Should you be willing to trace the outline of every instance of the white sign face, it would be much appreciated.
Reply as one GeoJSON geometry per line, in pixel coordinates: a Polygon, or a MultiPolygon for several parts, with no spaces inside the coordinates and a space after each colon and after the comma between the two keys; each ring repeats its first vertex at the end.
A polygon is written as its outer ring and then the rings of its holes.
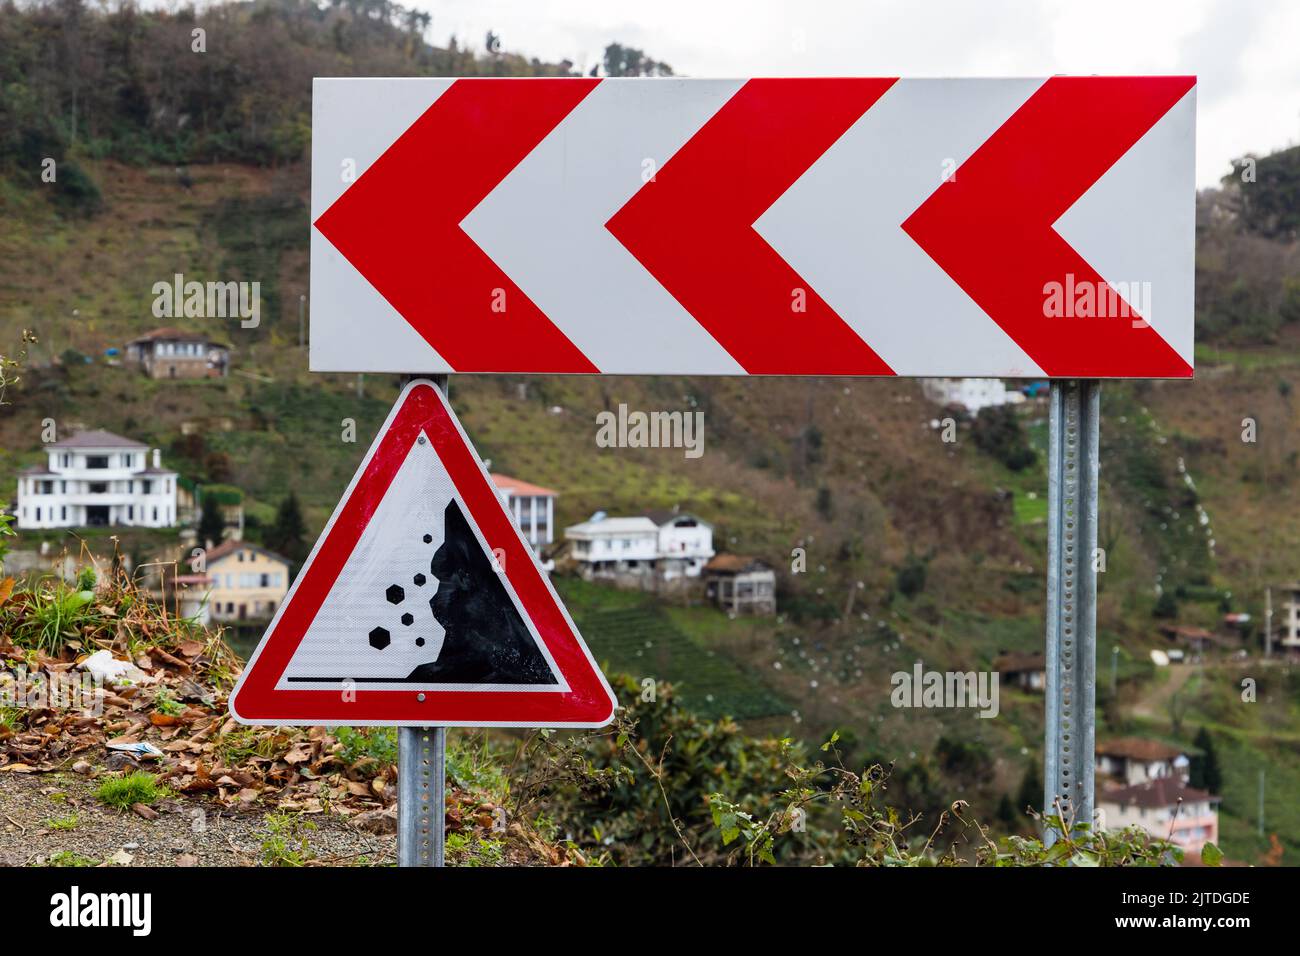
{"type": "Polygon", "coordinates": [[[1195,79],[1191,77],[1057,77],[1046,79],[317,79],[314,87],[311,267],[311,367],[314,371],[1064,377],[1189,377],[1193,361],[1195,79]]]}

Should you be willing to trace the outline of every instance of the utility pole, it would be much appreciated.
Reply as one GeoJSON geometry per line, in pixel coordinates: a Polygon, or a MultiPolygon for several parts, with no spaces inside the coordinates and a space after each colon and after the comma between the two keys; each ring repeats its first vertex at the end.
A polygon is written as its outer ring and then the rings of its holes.
{"type": "Polygon", "coordinates": [[[1258,835],[1262,838],[1265,834],[1265,812],[1264,808],[1265,790],[1265,770],[1261,768],[1258,773],[1258,835]]]}
{"type": "Polygon", "coordinates": [[[1272,642],[1271,636],[1273,611],[1271,599],[1271,587],[1266,587],[1265,626],[1264,634],[1265,656],[1267,658],[1271,656],[1272,642]]]}
{"type": "Polygon", "coordinates": [[[1113,645],[1112,650],[1111,675],[1110,684],[1110,693],[1113,701],[1117,696],[1117,676],[1119,649],[1118,645],[1113,645]]]}

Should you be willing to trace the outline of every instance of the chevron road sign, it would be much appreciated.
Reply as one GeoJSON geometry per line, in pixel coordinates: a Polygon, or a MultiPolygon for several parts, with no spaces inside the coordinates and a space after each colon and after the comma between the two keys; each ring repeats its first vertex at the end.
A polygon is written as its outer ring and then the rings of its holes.
{"type": "Polygon", "coordinates": [[[311,369],[318,371],[1055,377],[1188,377],[1192,375],[1195,77],[1004,79],[316,79],[314,91],[311,268],[311,369]]]}

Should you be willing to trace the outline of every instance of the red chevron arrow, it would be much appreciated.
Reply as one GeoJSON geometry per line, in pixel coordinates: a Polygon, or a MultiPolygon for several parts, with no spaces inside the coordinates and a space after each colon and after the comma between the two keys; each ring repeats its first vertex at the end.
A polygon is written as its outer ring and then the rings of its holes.
{"type": "Polygon", "coordinates": [[[458,225],[475,207],[600,81],[599,79],[459,79],[316,221],[315,226],[456,371],[597,372],[595,367],[458,225]],[[483,326],[489,324],[501,334],[484,335],[483,326]]]}
{"type": "Polygon", "coordinates": [[[753,229],[754,222],[894,83],[894,79],[756,79],[748,81],[606,224],[610,232],[749,373],[892,375],[889,367],[753,229]]]}
{"type": "MultiPolygon", "coordinates": [[[[905,230],[959,286],[1051,376],[1100,376],[1189,377],[1193,370],[1153,328],[1128,316],[1103,318],[1047,317],[1045,286],[1072,278],[1074,288],[1104,289],[1105,279],[1052,228],[1057,220],[1195,85],[1195,77],[1141,78],[1088,78],[1050,78],[902,225],[905,230]]],[[[1142,276],[1115,276],[1115,281],[1144,281],[1142,276]]]]}

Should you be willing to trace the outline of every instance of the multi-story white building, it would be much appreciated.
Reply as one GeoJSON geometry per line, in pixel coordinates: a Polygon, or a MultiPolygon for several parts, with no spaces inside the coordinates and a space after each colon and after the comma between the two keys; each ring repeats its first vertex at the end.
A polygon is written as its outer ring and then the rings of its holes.
{"type": "Polygon", "coordinates": [[[173,527],[176,523],[176,473],[162,468],[158,449],[154,450],[150,461],[146,445],[106,431],[88,431],[47,446],[48,464],[31,467],[21,472],[18,480],[17,525],[29,529],[107,526],[173,527]]]}
{"type": "Polygon", "coordinates": [[[974,416],[983,408],[1024,401],[1024,395],[1015,391],[1008,392],[1003,379],[973,378],[936,378],[921,380],[922,392],[927,399],[941,406],[961,405],[974,416]]]}
{"type": "Polygon", "coordinates": [[[1100,813],[1100,825],[1110,831],[1136,825],[1157,837],[1170,840],[1188,852],[1199,853],[1205,843],[1218,841],[1218,813],[1219,797],[1189,785],[1189,759],[1182,749],[1145,738],[1121,738],[1097,743],[1095,749],[1095,766],[1097,777],[1096,805],[1100,813]]]}
{"type": "Polygon", "coordinates": [[[646,512],[644,516],[658,525],[658,553],[656,557],[656,569],[665,580],[670,580],[678,576],[699,577],[704,567],[715,554],[712,544],[712,526],[690,514],[659,510],[646,512]]]}
{"type": "Polygon", "coordinates": [[[506,475],[492,474],[492,479],[502,500],[527,540],[538,551],[553,543],[554,507],[558,493],[553,490],[525,482],[506,475]]]}
{"type": "Polygon", "coordinates": [[[689,514],[669,512],[656,512],[635,517],[606,517],[601,513],[586,522],[566,528],[565,536],[571,544],[571,555],[578,563],[579,572],[585,577],[648,577],[666,582],[683,577],[698,577],[703,567],[713,555],[711,526],[689,514]]]}

